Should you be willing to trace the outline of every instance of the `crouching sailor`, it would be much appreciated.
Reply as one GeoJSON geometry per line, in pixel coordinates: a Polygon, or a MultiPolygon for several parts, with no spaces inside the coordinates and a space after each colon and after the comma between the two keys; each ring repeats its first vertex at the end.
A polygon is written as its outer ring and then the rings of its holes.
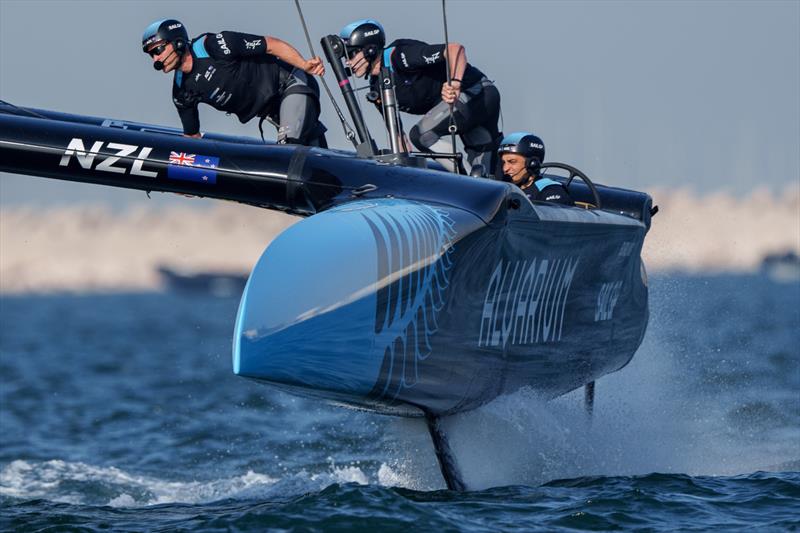
{"type": "Polygon", "coordinates": [[[540,168],[545,156],[545,147],[542,139],[532,133],[518,132],[507,136],[502,140],[498,151],[501,161],[504,178],[521,188],[532,201],[543,201],[554,202],[569,205],[575,205],[567,190],[560,182],[541,176],[540,168]]]}
{"type": "MultiPolygon", "coordinates": [[[[480,168],[490,171],[495,165],[495,154],[501,135],[498,128],[500,108],[500,95],[493,83],[479,70],[467,62],[464,47],[457,43],[449,43],[446,51],[444,44],[431,44],[411,39],[397,39],[386,47],[384,28],[376,21],[368,19],[354,22],[343,28],[339,35],[345,43],[349,66],[356,77],[369,77],[372,90],[380,94],[379,74],[382,63],[394,72],[397,103],[400,111],[424,117],[408,132],[411,142],[420,150],[426,152],[453,153],[453,149],[449,135],[451,103],[457,129],[467,153],[467,159],[475,174],[480,168]],[[451,83],[447,82],[445,52],[449,56],[451,83]]],[[[455,171],[455,164],[443,159],[442,164],[455,171]]]]}
{"type": "Polygon", "coordinates": [[[291,45],[274,37],[226,31],[214,34],[206,33],[190,41],[185,26],[177,20],[168,19],[154,22],[145,30],[142,40],[143,51],[152,57],[154,69],[167,73],[174,72],[173,99],[182,123],[185,136],[200,137],[198,104],[202,102],[222,111],[235,114],[243,124],[257,116],[268,119],[278,128],[277,142],[326,147],[325,128],[320,121],[319,88],[312,75],[324,75],[324,67],[318,56],[307,60],[291,45]]]}

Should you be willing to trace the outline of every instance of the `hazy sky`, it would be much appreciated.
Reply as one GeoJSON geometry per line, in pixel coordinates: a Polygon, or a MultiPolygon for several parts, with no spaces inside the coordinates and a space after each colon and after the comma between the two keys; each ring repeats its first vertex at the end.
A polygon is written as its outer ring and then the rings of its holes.
{"type": "MultiPolygon", "coordinates": [[[[613,2],[595,1],[451,1],[447,2],[450,39],[465,44],[469,60],[495,81],[502,95],[503,131],[533,130],[546,141],[548,160],[572,163],[600,182],[631,188],[690,187],[705,193],[718,187],[737,194],[765,184],[776,191],[800,180],[800,1],[613,2]]],[[[17,105],[175,126],[180,124],[170,98],[170,77],[155,71],[139,46],[143,29],[156,18],[181,18],[192,36],[208,31],[232,30],[283,37],[307,55],[308,50],[292,0],[240,2],[17,1],[0,0],[0,98],[17,105]]],[[[408,36],[434,42],[444,42],[440,1],[301,1],[317,52],[319,36],[335,32],[352,20],[370,17],[382,21],[390,39],[408,36]]],[[[0,201],[4,205],[82,202],[122,204],[147,201],[143,193],[50,180],[0,174],[0,201]]],[[[246,125],[206,106],[201,106],[202,130],[258,136],[256,121],[246,125]]],[[[329,101],[323,96],[323,117],[332,147],[348,148],[329,101]]],[[[378,142],[386,143],[375,112],[367,108],[378,142]]]]}

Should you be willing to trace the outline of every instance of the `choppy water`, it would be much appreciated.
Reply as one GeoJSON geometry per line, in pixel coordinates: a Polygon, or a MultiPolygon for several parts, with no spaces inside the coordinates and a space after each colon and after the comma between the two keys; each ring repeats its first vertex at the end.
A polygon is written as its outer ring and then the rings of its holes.
{"type": "Polygon", "coordinates": [[[730,529],[800,530],[800,284],[779,284],[755,275],[707,278],[657,277],[651,279],[652,322],[642,348],[627,368],[598,382],[594,419],[590,425],[583,414],[580,391],[544,405],[524,391],[446,422],[469,484],[486,489],[460,494],[444,490],[424,425],[419,421],[387,418],[297,399],[231,375],[230,342],[237,300],[157,294],[98,296],[2,297],[0,310],[0,529],[232,530],[297,529],[463,530],[644,528],[649,530],[730,529]]]}

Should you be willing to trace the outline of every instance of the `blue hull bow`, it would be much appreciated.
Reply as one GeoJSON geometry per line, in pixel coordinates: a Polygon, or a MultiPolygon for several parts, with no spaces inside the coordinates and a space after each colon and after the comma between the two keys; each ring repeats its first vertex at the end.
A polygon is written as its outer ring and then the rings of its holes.
{"type": "Polygon", "coordinates": [[[325,398],[384,413],[416,415],[426,412],[442,415],[469,409],[525,386],[547,397],[560,395],[625,366],[640,344],[647,324],[647,289],[639,255],[646,230],[642,222],[623,216],[526,202],[516,209],[501,209],[489,224],[465,210],[392,199],[353,202],[306,219],[288,229],[267,249],[252,272],[240,306],[234,341],[234,369],[237,374],[289,388],[298,393],[325,398]]]}

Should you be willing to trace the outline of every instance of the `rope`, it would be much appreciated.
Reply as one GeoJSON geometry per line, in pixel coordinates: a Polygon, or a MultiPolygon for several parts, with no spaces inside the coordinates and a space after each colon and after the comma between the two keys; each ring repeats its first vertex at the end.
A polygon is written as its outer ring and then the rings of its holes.
{"type": "MultiPolygon", "coordinates": [[[[458,160],[456,142],[456,137],[457,127],[455,121],[453,107],[454,109],[454,104],[450,103],[449,106],[449,122],[448,131],[450,131],[453,154],[454,165],[456,169],[456,173],[460,173],[460,167],[458,160]]],[[[448,86],[451,86],[452,80],[450,65],[448,27],[446,13],[446,0],[442,0],[442,10],[445,41],[445,55],[447,79],[448,86]]]]}
{"type": "MultiPolygon", "coordinates": [[[[357,147],[356,136],[354,131],[347,121],[336,101],[324,77],[320,77],[323,86],[337,114],[347,138],[355,147],[357,147]]],[[[294,0],[301,22],[312,57],[316,57],[317,55],[314,50],[307,25],[300,5],[299,0],[294,0]]]]}

